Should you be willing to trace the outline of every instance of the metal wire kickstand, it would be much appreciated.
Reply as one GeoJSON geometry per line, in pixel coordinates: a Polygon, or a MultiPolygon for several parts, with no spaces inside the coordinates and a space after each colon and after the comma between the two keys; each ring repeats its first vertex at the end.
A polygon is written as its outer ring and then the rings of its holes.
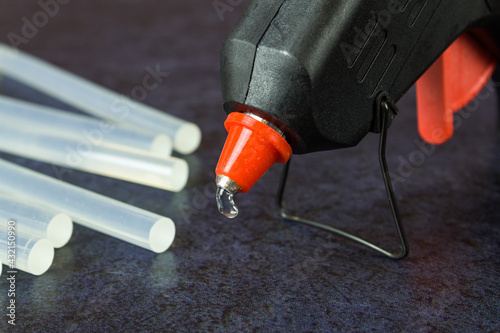
{"type": "Polygon", "coordinates": [[[384,182],[393,218],[400,241],[401,249],[399,253],[392,253],[364,239],[358,237],[352,234],[325,224],[295,216],[286,213],[283,201],[286,184],[291,161],[291,159],[283,168],[281,179],[277,195],[277,202],[281,217],[286,220],[293,222],[300,223],[319,228],[339,235],[359,243],[393,259],[404,259],[409,253],[409,248],[405,231],[404,230],[389,174],[386,158],[386,148],[387,130],[390,125],[392,119],[398,112],[397,107],[390,97],[387,92],[383,92],[378,95],[375,105],[375,117],[380,118],[379,126],[380,132],[378,156],[384,182]]]}

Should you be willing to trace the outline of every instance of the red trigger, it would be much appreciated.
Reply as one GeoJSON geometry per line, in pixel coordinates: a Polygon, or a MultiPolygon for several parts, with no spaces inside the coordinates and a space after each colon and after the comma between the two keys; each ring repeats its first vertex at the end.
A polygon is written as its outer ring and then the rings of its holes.
{"type": "Polygon", "coordinates": [[[441,144],[447,141],[453,135],[453,113],[470,103],[486,84],[497,67],[498,61],[498,53],[496,45],[485,31],[476,29],[462,34],[424,74],[417,82],[418,129],[423,139],[432,144],[441,144]]]}

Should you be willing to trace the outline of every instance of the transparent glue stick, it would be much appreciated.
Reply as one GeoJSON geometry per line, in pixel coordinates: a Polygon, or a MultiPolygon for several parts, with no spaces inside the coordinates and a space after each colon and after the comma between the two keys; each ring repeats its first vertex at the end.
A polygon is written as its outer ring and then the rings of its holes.
{"type": "Polygon", "coordinates": [[[156,156],[138,151],[123,150],[113,146],[93,145],[87,142],[64,137],[56,137],[41,133],[27,131],[1,123],[0,128],[0,150],[8,153],[62,166],[76,169],[150,186],[176,192],[183,189],[188,179],[189,169],[186,161],[178,158],[156,156]]]}
{"type": "Polygon", "coordinates": [[[0,193],[0,221],[16,221],[16,230],[26,235],[30,235],[41,239],[46,238],[51,242],[54,248],[59,248],[67,244],[72,235],[73,229],[73,223],[70,217],[66,214],[55,212],[37,205],[28,204],[27,200],[2,193],[0,193]]]}
{"type": "Polygon", "coordinates": [[[175,226],[172,220],[154,213],[138,208],[55,179],[9,162],[0,159],[0,190],[37,203],[53,210],[60,211],[71,217],[74,222],[84,226],[130,243],[158,253],[166,251],[173,241],[175,236],[175,226]]]}
{"type": "Polygon", "coordinates": [[[93,144],[101,144],[117,146],[122,149],[138,150],[162,156],[170,156],[172,151],[172,141],[167,135],[155,133],[152,134],[129,127],[125,128],[119,124],[111,123],[107,121],[60,110],[3,96],[0,96],[0,118],[3,124],[13,127],[21,128],[26,131],[45,133],[49,133],[53,136],[66,137],[87,141],[93,144]]]}
{"type": "Polygon", "coordinates": [[[46,272],[52,264],[54,256],[54,249],[51,242],[46,239],[42,239],[16,231],[16,220],[9,220],[4,223],[0,229],[0,260],[9,267],[7,272],[17,269],[36,275],[40,275],[46,272]]]}
{"type": "Polygon", "coordinates": [[[158,133],[163,133],[172,138],[175,150],[184,154],[193,153],[198,147],[201,140],[201,131],[197,125],[183,120],[132,100],[58,68],[48,63],[3,44],[0,44],[0,72],[4,75],[34,88],[92,115],[158,133]]]}

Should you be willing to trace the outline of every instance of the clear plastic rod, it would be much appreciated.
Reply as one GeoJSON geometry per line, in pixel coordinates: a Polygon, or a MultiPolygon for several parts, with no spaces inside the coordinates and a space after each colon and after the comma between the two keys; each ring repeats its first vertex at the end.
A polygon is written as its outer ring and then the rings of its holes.
{"type": "Polygon", "coordinates": [[[41,239],[46,238],[51,242],[54,248],[59,248],[67,244],[72,235],[73,229],[73,223],[71,219],[68,215],[62,213],[58,213],[42,207],[31,204],[27,204],[25,200],[0,193],[0,221],[16,221],[16,229],[20,232],[41,239]]]}
{"type": "Polygon", "coordinates": [[[40,275],[46,272],[52,264],[54,256],[54,249],[51,242],[46,239],[41,239],[21,233],[16,230],[16,225],[11,223],[14,221],[4,221],[0,229],[0,260],[8,266],[36,275],[40,275]]]}
{"type": "Polygon", "coordinates": [[[71,217],[73,221],[84,226],[122,240],[153,251],[159,253],[168,249],[175,237],[175,225],[171,219],[141,209],[52,178],[9,162],[0,159],[0,191],[21,197],[57,211],[65,213],[71,217]]]}
{"type": "Polygon", "coordinates": [[[175,192],[182,190],[187,182],[189,171],[186,161],[180,158],[155,156],[135,151],[128,151],[109,146],[99,145],[93,145],[88,142],[59,137],[55,137],[23,130],[0,123],[0,150],[16,155],[58,165],[142,184],[175,192]]]}
{"type": "MultiPolygon", "coordinates": [[[[106,119],[155,132],[165,134],[172,138],[175,150],[184,154],[193,153],[198,147],[201,140],[201,131],[196,124],[182,120],[118,94],[60,69],[48,63],[3,44],[0,44],[0,73],[45,93],[93,115],[106,119]]],[[[153,78],[157,72],[147,73],[153,78]]]]}
{"type": "Polygon", "coordinates": [[[170,156],[172,151],[172,141],[167,135],[161,134],[150,134],[136,129],[128,128],[102,120],[59,110],[10,98],[4,96],[0,96],[0,118],[3,124],[14,125],[25,130],[49,133],[54,136],[67,137],[84,141],[87,141],[92,144],[98,144],[115,145],[123,149],[134,149],[164,156],[170,156]]]}

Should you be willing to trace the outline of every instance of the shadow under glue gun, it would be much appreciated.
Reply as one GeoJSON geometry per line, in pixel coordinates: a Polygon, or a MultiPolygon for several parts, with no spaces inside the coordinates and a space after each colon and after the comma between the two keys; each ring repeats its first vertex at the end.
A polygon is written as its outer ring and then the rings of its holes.
{"type": "MultiPolygon", "coordinates": [[[[216,169],[218,190],[217,195],[219,210],[228,217],[235,217],[238,212],[233,199],[234,194],[247,192],[274,163],[287,163],[291,155],[356,146],[368,132],[381,133],[379,157],[394,218],[397,225],[399,217],[385,163],[385,133],[397,112],[395,103],[417,81],[418,128],[423,139],[433,144],[440,144],[451,138],[453,131],[453,113],[468,104],[483,88],[497,67],[500,51],[500,0],[253,0],[224,44],[221,53],[221,75],[224,109],[228,115],[225,126],[229,133],[216,169]]],[[[383,253],[396,258],[405,257],[407,250],[397,255],[383,253]]],[[[290,218],[302,223],[299,218],[290,218]]]]}

